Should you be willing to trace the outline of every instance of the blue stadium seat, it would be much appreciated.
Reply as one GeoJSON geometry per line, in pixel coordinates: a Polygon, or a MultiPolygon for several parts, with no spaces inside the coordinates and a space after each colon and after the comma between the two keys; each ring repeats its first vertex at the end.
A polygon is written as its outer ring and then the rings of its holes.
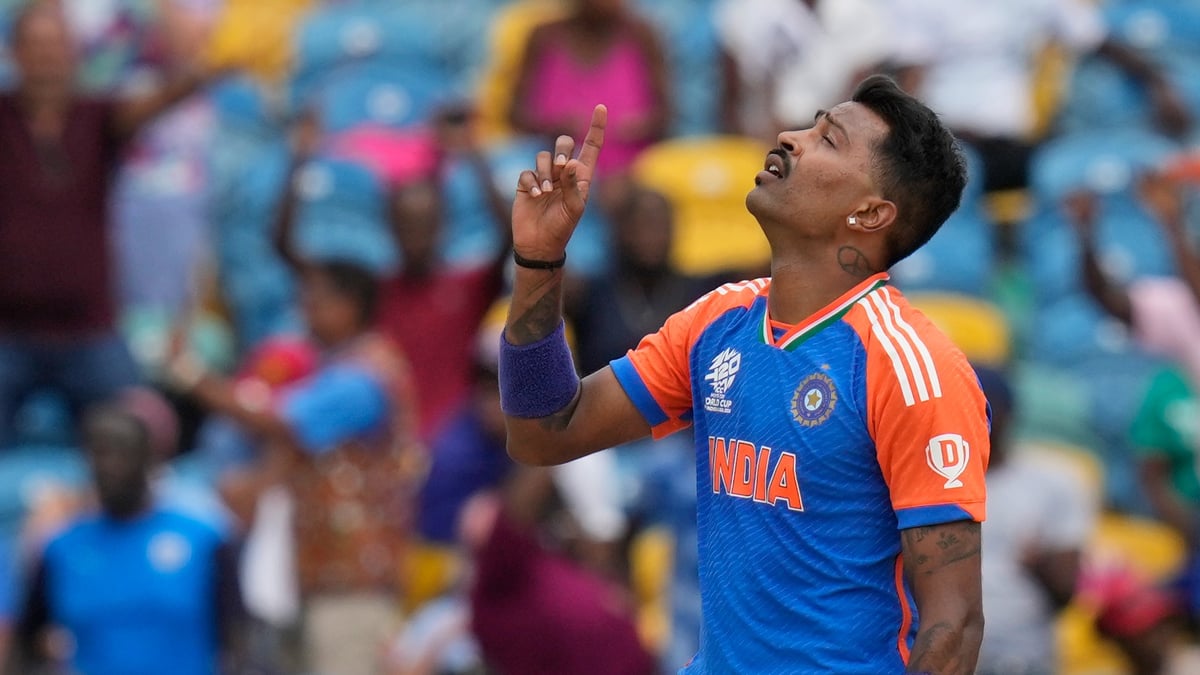
{"type": "Polygon", "coordinates": [[[446,82],[440,71],[375,64],[361,64],[342,68],[330,72],[314,89],[308,103],[317,113],[323,127],[328,133],[337,133],[365,124],[399,128],[408,127],[429,121],[437,110],[448,102],[446,82]]]}
{"type": "Polygon", "coordinates": [[[1030,329],[1030,335],[1026,336],[1026,355],[1031,361],[1062,366],[1080,363],[1090,359],[1118,356],[1130,353],[1135,347],[1128,330],[1115,319],[1111,318],[1084,293],[1075,293],[1039,305],[1035,311],[1030,329]]]}
{"type": "Polygon", "coordinates": [[[291,85],[293,103],[307,101],[313,92],[325,87],[328,74],[342,71],[346,65],[373,66],[398,70],[409,74],[424,73],[431,80],[441,83],[443,90],[458,88],[446,66],[447,41],[442,39],[446,26],[430,19],[438,9],[425,3],[410,3],[385,5],[366,3],[347,3],[328,6],[314,12],[303,22],[296,40],[296,63],[291,85]]]}
{"type": "Polygon", "coordinates": [[[658,0],[637,0],[636,8],[658,31],[668,61],[674,116],[672,135],[683,136],[716,134],[722,130],[719,117],[720,98],[723,94],[720,51],[715,26],[712,19],[712,0],[676,0],[668,3],[658,0]]]}
{"type": "Polygon", "coordinates": [[[10,541],[17,535],[32,503],[38,496],[39,491],[50,485],[77,487],[86,483],[88,479],[88,472],[84,458],[78,450],[72,447],[56,445],[24,445],[4,450],[0,455],[0,537],[10,541]]]}
{"type": "MultiPolygon", "coordinates": [[[[1200,18],[1200,4],[1194,1],[1126,0],[1106,3],[1104,13],[1113,38],[1141,52],[1152,61],[1163,65],[1164,73],[1184,97],[1193,113],[1200,112],[1200,18]]],[[[1136,126],[1153,127],[1152,111],[1143,88],[1110,61],[1093,55],[1078,66],[1072,76],[1060,115],[1059,127],[1066,131],[1136,126]]]]}
{"type": "Polygon", "coordinates": [[[979,297],[987,295],[995,270],[995,230],[988,217],[982,201],[984,180],[982,163],[975,150],[964,146],[964,154],[967,160],[969,179],[959,208],[926,245],[893,268],[892,275],[897,285],[906,291],[951,291],[979,297]]]}
{"type": "Polygon", "coordinates": [[[1031,161],[1030,172],[1030,183],[1036,200],[1042,204],[1055,204],[1074,190],[1085,189],[1104,194],[1111,194],[1129,189],[1138,173],[1148,168],[1157,166],[1179,150],[1177,144],[1159,135],[1140,129],[1118,129],[1114,130],[1088,130],[1065,135],[1048,142],[1040,148],[1031,161]]]}
{"type": "Polygon", "coordinates": [[[220,162],[216,166],[213,211],[216,251],[221,274],[220,281],[241,345],[250,345],[281,328],[295,324],[292,309],[295,292],[290,271],[274,252],[271,235],[290,162],[290,153],[282,137],[256,143],[249,141],[226,154],[219,153],[220,162]]]}
{"type": "Polygon", "coordinates": [[[378,272],[393,269],[397,266],[397,254],[390,232],[386,210],[388,199],[383,185],[371,170],[357,163],[331,158],[320,158],[303,167],[297,176],[296,244],[302,254],[313,259],[343,258],[357,261],[378,272]]]}

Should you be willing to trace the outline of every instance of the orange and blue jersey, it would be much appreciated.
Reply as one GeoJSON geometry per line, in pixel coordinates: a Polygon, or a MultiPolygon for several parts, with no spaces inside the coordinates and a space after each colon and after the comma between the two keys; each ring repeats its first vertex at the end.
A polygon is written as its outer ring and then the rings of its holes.
{"type": "Polygon", "coordinates": [[[987,405],[973,370],[961,352],[879,274],[866,280],[798,326],[780,325],[768,317],[769,278],[722,286],[675,315],[612,366],[618,380],[659,438],[691,424],[696,437],[700,579],[703,616],[700,651],[681,672],[688,674],[903,673],[919,622],[904,575],[898,530],[964,520],[982,521],[985,515],[985,473],[989,450],[987,405]]]}

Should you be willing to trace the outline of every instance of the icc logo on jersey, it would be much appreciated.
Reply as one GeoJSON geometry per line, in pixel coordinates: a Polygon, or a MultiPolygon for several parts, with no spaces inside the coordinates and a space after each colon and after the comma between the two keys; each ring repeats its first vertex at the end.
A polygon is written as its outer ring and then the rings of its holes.
{"type": "Polygon", "coordinates": [[[733,384],[741,364],[741,353],[731,348],[726,348],[712,360],[709,372],[704,376],[704,380],[712,386],[712,393],[705,398],[705,411],[729,414],[732,410],[732,400],[727,400],[725,396],[733,384]]]}
{"type": "Polygon", "coordinates": [[[795,390],[792,398],[791,409],[794,419],[804,427],[814,427],[827,421],[832,414],[838,399],[837,391],[831,378],[821,373],[814,373],[805,378],[795,390]]]}
{"type": "Polygon", "coordinates": [[[959,478],[965,470],[969,461],[969,445],[961,435],[955,434],[942,434],[932,438],[929,442],[926,449],[927,464],[939,475],[947,480],[944,485],[946,489],[963,487],[963,483],[959,478]]]}

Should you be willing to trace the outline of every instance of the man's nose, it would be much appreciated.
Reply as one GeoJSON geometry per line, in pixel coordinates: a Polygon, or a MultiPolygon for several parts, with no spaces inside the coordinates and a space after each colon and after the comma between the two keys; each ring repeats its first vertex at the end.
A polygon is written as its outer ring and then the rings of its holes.
{"type": "Polygon", "coordinates": [[[796,154],[802,147],[802,141],[803,131],[784,131],[778,135],[777,140],[779,147],[783,149],[790,154],[796,154]]]}

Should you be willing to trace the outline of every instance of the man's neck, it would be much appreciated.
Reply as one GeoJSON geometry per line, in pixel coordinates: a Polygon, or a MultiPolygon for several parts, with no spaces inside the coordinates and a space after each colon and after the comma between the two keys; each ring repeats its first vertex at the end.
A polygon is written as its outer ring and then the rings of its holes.
{"type": "Polygon", "coordinates": [[[58,134],[65,122],[71,99],[68,92],[50,88],[26,87],[17,90],[17,100],[30,126],[34,131],[36,136],[53,136],[58,134]]]}
{"type": "Polygon", "coordinates": [[[876,273],[873,269],[861,264],[847,264],[848,255],[844,247],[833,247],[843,249],[840,255],[835,251],[810,255],[775,256],[772,261],[772,278],[768,304],[770,319],[787,324],[798,324],[810,317],[876,273]]]}

